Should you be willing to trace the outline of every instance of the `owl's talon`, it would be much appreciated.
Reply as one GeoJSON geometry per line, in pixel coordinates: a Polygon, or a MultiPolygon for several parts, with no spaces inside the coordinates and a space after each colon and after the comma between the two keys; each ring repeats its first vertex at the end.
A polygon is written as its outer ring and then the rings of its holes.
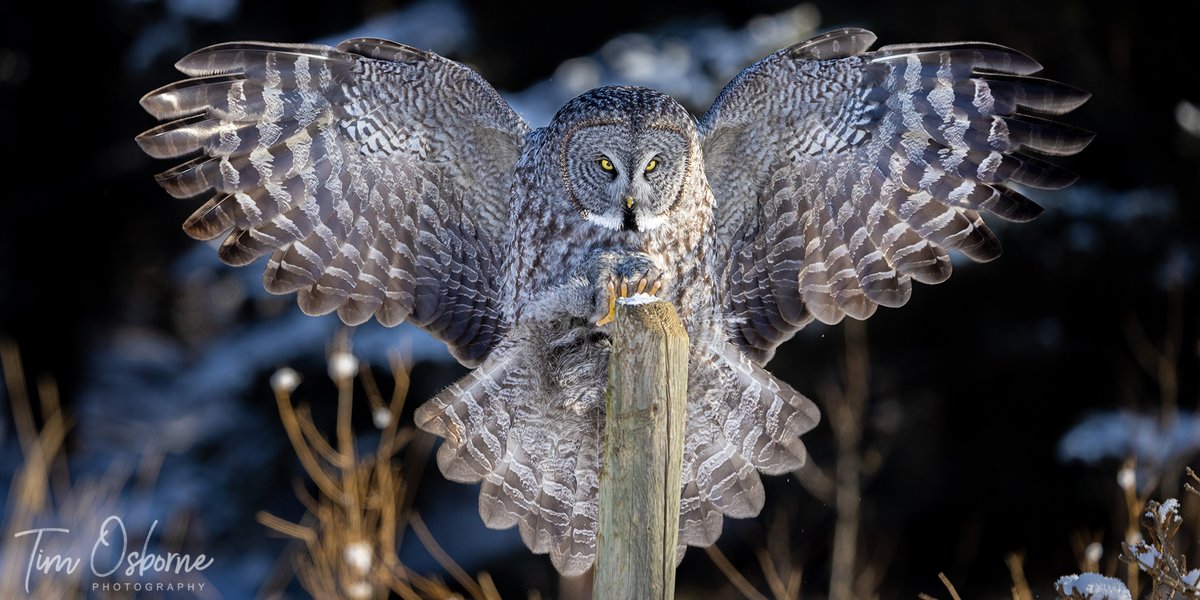
{"type": "Polygon", "coordinates": [[[602,265],[603,270],[593,280],[599,284],[595,295],[596,309],[595,315],[603,315],[595,322],[595,326],[600,327],[615,321],[616,305],[623,299],[636,295],[645,294],[649,289],[651,295],[656,295],[663,287],[663,274],[649,258],[639,255],[631,255],[615,260],[615,264],[602,265]]]}
{"type": "Polygon", "coordinates": [[[617,302],[615,283],[611,279],[607,285],[608,297],[608,311],[606,315],[596,322],[596,327],[607,325],[615,320],[616,300],[617,302]]]}

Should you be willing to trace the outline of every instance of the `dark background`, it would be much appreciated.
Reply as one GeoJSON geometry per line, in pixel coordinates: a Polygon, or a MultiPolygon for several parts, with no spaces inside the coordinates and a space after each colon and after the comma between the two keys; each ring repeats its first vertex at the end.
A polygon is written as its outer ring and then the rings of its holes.
{"type": "MultiPolygon", "coordinates": [[[[956,262],[956,276],[936,287],[918,286],[906,308],[880,311],[866,326],[872,367],[866,439],[893,438],[882,467],[863,489],[863,547],[881,552],[864,560],[886,570],[879,592],[886,599],[941,592],[936,573],[943,570],[967,598],[1009,597],[1005,554],[1022,551],[1033,589],[1047,595],[1054,578],[1079,570],[1070,540],[1078,531],[1101,532],[1108,557],[1115,553],[1120,534],[1115,458],[1090,464],[1062,459],[1058,442],[1085,415],[1121,408],[1157,416],[1163,404],[1161,383],[1139,366],[1133,349],[1142,330],[1153,344],[1173,338],[1176,352],[1162,363],[1174,370],[1181,418],[1191,418],[1197,399],[1196,259],[1200,193],[1200,82],[1183,21],[1166,3],[1018,2],[817,2],[820,29],[854,25],[872,29],[883,43],[972,39],[1003,43],[1035,57],[1050,77],[1092,91],[1092,101],[1062,120],[1099,133],[1081,156],[1054,160],[1082,175],[1067,191],[1036,194],[1047,213],[1028,225],[997,224],[1006,255],[988,266],[956,262]]],[[[256,289],[257,269],[224,270],[178,226],[201,201],[174,201],[157,187],[151,175],[170,166],[141,155],[132,138],[155,123],[136,104],[141,94],[178,78],[170,64],[189,50],[227,40],[312,41],[345,31],[401,5],[378,0],[335,2],[222,2],[114,0],[61,7],[90,28],[85,38],[58,35],[52,5],[0,4],[0,131],[3,141],[3,209],[0,213],[0,335],[20,343],[29,373],[53,374],[79,420],[69,446],[82,474],[139,449],[137,436],[119,433],[124,419],[150,432],[174,414],[210,405],[208,425],[168,456],[160,486],[185,486],[208,499],[167,498],[150,511],[190,510],[208,523],[209,546],[247,555],[279,553],[251,519],[258,508],[295,515],[289,482],[299,471],[287,450],[266,381],[277,365],[289,364],[318,381],[332,324],[303,325],[289,299],[269,299],[256,289]],[[295,341],[262,341],[285,330],[295,341]]],[[[755,1],[724,5],[712,2],[580,2],[536,9],[510,3],[457,5],[468,32],[449,56],[471,64],[506,95],[545,79],[566,59],[594,53],[618,33],[675,31],[704,26],[740,29],[756,15],[780,13],[792,3],[755,1]]],[[[432,470],[419,499],[437,536],[469,571],[489,569],[507,594],[537,586],[545,597],[557,594],[548,559],[530,557],[512,532],[483,531],[474,512],[475,490],[446,483],[432,470]]],[[[791,477],[771,480],[765,515],[788,512],[792,546],[805,571],[805,594],[825,594],[833,513],[791,477]]],[[[844,328],[815,325],[784,346],[770,367],[820,404],[823,386],[841,379],[844,328]]],[[[414,401],[431,394],[462,372],[430,350],[414,371],[414,401]]],[[[734,563],[752,572],[761,527],[729,524],[720,544],[734,563]]],[[[681,591],[725,585],[702,552],[692,549],[680,570],[681,591]]],[[[823,423],[808,442],[816,464],[832,468],[830,428],[823,423]]],[[[261,572],[252,560],[228,577],[227,594],[237,598],[261,572]]],[[[1200,441],[1187,434],[1165,469],[1179,470],[1200,441]]],[[[314,383],[306,400],[333,399],[332,386],[314,383]]],[[[9,435],[4,447],[8,468],[20,461],[9,435]]],[[[1123,455],[1119,439],[1096,441],[1123,455]]]]}

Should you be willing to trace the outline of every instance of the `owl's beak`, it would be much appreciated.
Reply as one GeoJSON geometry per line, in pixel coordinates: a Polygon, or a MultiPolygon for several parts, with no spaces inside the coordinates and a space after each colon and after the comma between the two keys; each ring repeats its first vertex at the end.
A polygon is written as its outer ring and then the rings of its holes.
{"type": "Polygon", "coordinates": [[[628,231],[638,232],[639,229],[633,207],[635,203],[634,199],[631,197],[625,197],[625,208],[623,212],[622,229],[628,231]]]}

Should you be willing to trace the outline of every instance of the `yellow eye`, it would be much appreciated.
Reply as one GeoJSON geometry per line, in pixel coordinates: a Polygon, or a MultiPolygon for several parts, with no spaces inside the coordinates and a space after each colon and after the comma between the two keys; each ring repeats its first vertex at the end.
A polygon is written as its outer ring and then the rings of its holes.
{"type": "Polygon", "coordinates": [[[645,172],[649,173],[655,170],[658,164],[657,160],[651,159],[645,168],[645,172]]]}
{"type": "Polygon", "coordinates": [[[609,159],[605,158],[601,158],[599,162],[602,169],[609,172],[614,171],[615,168],[613,164],[609,159]]]}

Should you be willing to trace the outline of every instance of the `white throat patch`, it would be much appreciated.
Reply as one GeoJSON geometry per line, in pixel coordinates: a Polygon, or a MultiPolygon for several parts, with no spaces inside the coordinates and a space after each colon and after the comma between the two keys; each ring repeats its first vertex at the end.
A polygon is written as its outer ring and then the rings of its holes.
{"type": "MultiPolygon", "coordinates": [[[[623,215],[616,216],[599,214],[588,211],[582,211],[582,217],[586,220],[612,230],[618,231],[622,229],[624,222],[623,215]]],[[[642,217],[638,219],[637,224],[641,231],[650,231],[655,229],[667,222],[667,215],[653,215],[646,217],[642,217]]]]}
{"type": "Polygon", "coordinates": [[[590,211],[583,211],[582,215],[585,220],[595,223],[609,229],[618,231],[622,229],[623,219],[621,216],[612,217],[614,216],[596,214],[590,211]]]}

